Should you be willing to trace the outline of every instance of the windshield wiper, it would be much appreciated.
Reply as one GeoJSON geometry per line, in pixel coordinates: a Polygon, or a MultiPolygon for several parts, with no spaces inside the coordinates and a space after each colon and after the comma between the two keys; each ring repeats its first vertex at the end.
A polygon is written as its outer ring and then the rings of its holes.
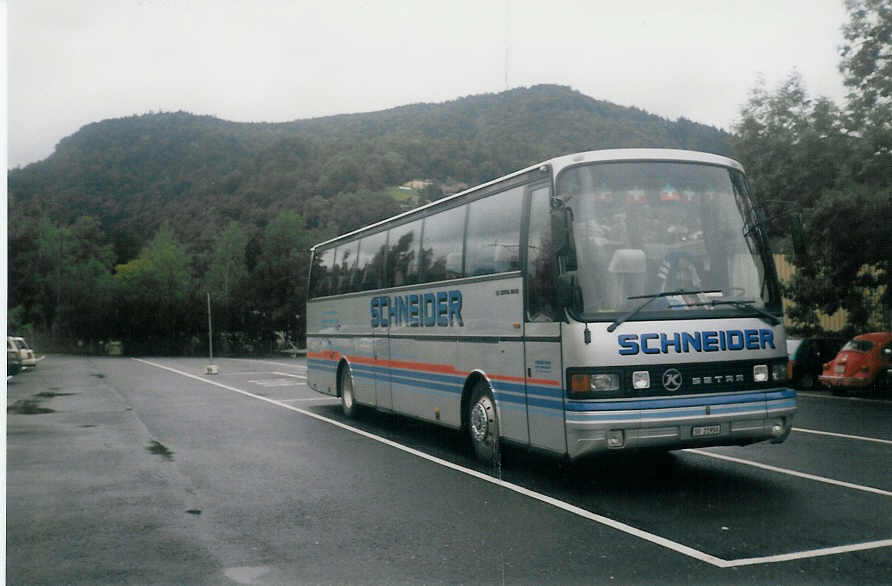
{"type": "Polygon", "coordinates": [[[730,305],[741,310],[751,311],[755,313],[764,321],[770,325],[776,325],[781,322],[776,316],[754,306],[755,300],[739,300],[717,299],[713,299],[709,301],[682,305],[671,305],[668,307],[702,306],[730,305]]]}
{"type": "Polygon", "coordinates": [[[647,299],[647,301],[628,313],[618,318],[606,328],[608,332],[612,332],[620,325],[636,315],[644,309],[657,298],[685,295],[705,294],[716,293],[721,293],[721,290],[692,290],[690,291],[682,289],[662,292],[659,293],[637,296],[631,296],[626,298],[630,300],[641,299],[647,299]]]}

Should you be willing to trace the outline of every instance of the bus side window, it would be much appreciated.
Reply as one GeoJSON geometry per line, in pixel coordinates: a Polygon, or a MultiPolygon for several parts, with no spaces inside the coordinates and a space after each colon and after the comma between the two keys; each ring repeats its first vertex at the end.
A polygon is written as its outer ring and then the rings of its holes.
{"type": "Polygon", "coordinates": [[[470,206],[466,244],[466,271],[468,276],[475,276],[512,271],[521,269],[519,252],[520,242],[521,206],[523,199],[524,187],[520,186],[507,191],[472,202],[470,206]]]}
{"type": "Polygon", "coordinates": [[[334,292],[340,294],[352,292],[357,290],[356,278],[355,280],[358,245],[358,241],[353,241],[337,248],[337,257],[340,267],[337,290],[334,292]]]}
{"type": "Polygon", "coordinates": [[[550,190],[546,187],[532,191],[530,202],[530,215],[527,248],[527,276],[528,305],[527,322],[542,322],[559,321],[554,306],[554,252],[551,231],[550,190]]]}
{"type": "Polygon", "coordinates": [[[312,271],[310,279],[311,281],[310,298],[326,296],[332,294],[332,280],[335,248],[324,250],[316,250],[313,259],[312,271]]]}
{"type": "Polygon", "coordinates": [[[384,264],[386,249],[387,232],[380,232],[362,238],[360,242],[357,266],[356,277],[358,284],[358,290],[363,291],[383,288],[384,264]]]}
{"type": "Polygon", "coordinates": [[[420,240],[421,220],[413,222],[392,228],[389,232],[388,240],[389,244],[386,264],[388,273],[385,286],[392,286],[396,287],[418,283],[418,249],[420,240]]]}
{"type": "Polygon", "coordinates": [[[459,264],[454,261],[450,262],[450,255],[461,254],[463,249],[464,228],[467,206],[460,206],[424,218],[424,226],[421,257],[420,262],[422,279],[427,282],[458,278],[463,277],[459,264]],[[447,272],[447,264],[452,270],[447,272]]]}

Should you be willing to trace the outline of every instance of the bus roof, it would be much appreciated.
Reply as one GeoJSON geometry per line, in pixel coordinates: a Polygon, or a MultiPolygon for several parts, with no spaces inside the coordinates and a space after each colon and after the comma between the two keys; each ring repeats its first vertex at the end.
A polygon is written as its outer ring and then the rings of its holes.
{"type": "Polygon", "coordinates": [[[433,202],[338,236],[317,244],[310,248],[311,252],[318,248],[395,221],[407,216],[423,214],[424,210],[445,205],[448,202],[502,181],[547,167],[551,168],[554,176],[567,167],[585,163],[619,161],[672,161],[700,163],[734,168],[742,172],[744,169],[740,163],[730,158],[719,155],[690,150],[658,148],[624,148],[587,151],[555,157],[527,167],[433,202]]]}

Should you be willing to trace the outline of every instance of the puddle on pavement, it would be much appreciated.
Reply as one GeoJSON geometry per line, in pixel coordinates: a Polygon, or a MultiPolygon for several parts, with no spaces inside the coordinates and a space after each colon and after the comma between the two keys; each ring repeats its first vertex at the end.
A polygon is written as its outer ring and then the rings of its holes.
{"type": "Polygon", "coordinates": [[[42,399],[46,398],[46,399],[63,396],[69,396],[74,395],[77,393],[63,392],[42,392],[35,395],[35,397],[38,397],[42,399]]]}
{"type": "Polygon", "coordinates": [[[41,399],[24,399],[18,401],[7,407],[7,414],[33,415],[53,413],[56,412],[52,409],[40,406],[41,399]]]}
{"type": "Polygon", "coordinates": [[[162,456],[165,460],[172,461],[173,459],[173,452],[169,450],[166,446],[159,442],[155,440],[153,440],[147,449],[150,453],[162,456]]]}
{"type": "Polygon", "coordinates": [[[101,373],[92,373],[91,376],[101,379],[105,378],[105,375],[101,373]]]}
{"type": "Polygon", "coordinates": [[[202,510],[198,509],[190,509],[185,511],[188,512],[186,513],[193,515],[200,515],[202,514],[202,510]]]}

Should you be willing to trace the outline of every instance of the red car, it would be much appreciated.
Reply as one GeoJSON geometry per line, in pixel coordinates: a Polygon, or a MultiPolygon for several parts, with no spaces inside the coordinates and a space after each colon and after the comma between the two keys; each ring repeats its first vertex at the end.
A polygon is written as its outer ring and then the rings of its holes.
{"type": "Polygon", "coordinates": [[[833,360],[824,365],[822,375],[818,378],[822,383],[836,393],[851,390],[889,391],[892,387],[892,332],[875,332],[856,336],[845,344],[833,360]]]}

